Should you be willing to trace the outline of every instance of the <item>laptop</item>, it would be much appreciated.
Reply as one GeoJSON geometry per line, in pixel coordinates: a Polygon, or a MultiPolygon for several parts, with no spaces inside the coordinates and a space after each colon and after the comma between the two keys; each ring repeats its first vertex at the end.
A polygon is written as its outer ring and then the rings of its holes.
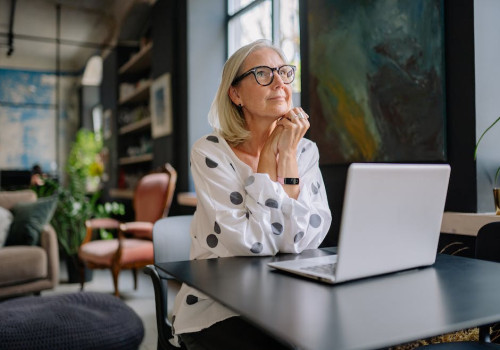
{"type": "Polygon", "coordinates": [[[450,173],[450,166],[446,164],[400,164],[378,163],[353,163],[348,168],[337,253],[333,255],[267,263],[270,267],[333,284],[341,282],[431,265],[435,262],[450,173]]]}

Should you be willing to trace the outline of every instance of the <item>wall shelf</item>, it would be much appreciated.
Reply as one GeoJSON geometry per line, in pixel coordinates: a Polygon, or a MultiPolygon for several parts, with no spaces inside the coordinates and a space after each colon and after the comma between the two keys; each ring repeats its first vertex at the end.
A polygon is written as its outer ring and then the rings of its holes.
{"type": "MultiPolygon", "coordinates": [[[[173,102],[177,94],[176,87],[177,79],[183,81],[187,73],[184,51],[178,49],[178,45],[184,45],[184,40],[177,43],[177,33],[184,35],[184,27],[171,27],[180,9],[170,1],[147,1],[151,8],[143,19],[142,30],[137,40],[140,45],[131,46],[124,42],[116,45],[104,59],[103,72],[103,82],[101,92],[103,103],[103,110],[110,110],[111,136],[106,139],[106,146],[110,149],[106,169],[110,177],[104,186],[110,196],[124,199],[131,198],[134,185],[144,176],[167,162],[172,163],[175,167],[177,144],[184,146],[184,139],[177,139],[174,135],[165,137],[152,137],[153,121],[151,114],[151,87],[158,78],[167,73],[178,72],[182,75],[172,81],[170,96],[173,102]]],[[[185,122],[188,118],[182,118],[180,133],[185,134],[185,122]]],[[[187,105],[186,95],[183,91],[181,106],[187,105]]],[[[137,14],[131,13],[124,18],[131,20],[137,14]]],[[[181,9],[186,6],[182,1],[181,9]]]]}
{"type": "Polygon", "coordinates": [[[473,213],[451,212],[444,212],[441,228],[442,233],[456,234],[470,236],[476,236],[480,228],[488,223],[500,221],[500,215],[495,215],[495,212],[487,213],[473,213]]]}
{"type": "MultiPolygon", "coordinates": [[[[130,56],[128,60],[116,70],[119,94],[116,104],[118,117],[116,121],[118,126],[117,139],[117,162],[116,175],[117,181],[112,196],[117,198],[130,199],[133,195],[133,184],[152,169],[154,157],[152,150],[152,120],[149,112],[150,96],[150,90],[152,83],[151,72],[153,44],[152,40],[138,51],[130,56]]],[[[151,38],[142,38],[146,40],[151,40],[151,38]]]]}
{"type": "Polygon", "coordinates": [[[120,99],[119,104],[121,106],[131,105],[140,103],[142,102],[147,103],[149,102],[150,88],[152,82],[153,81],[149,80],[141,84],[132,94],[128,95],[123,98],[120,99]]]}
{"type": "Polygon", "coordinates": [[[151,117],[147,117],[147,118],[142,119],[123,126],[119,129],[119,134],[122,135],[147,128],[151,126],[151,117]]]}
{"type": "Polygon", "coordinates": [[[119,164],[121,165],[125,165],[141,163],[148,162],[153,160],[153,154],[151,153],[141,155],[128,157],[123,157],[119,158],[119,164]]]}
{"type": "Polygon", "coordinates": [[[151,42],[131,57],[129,61],[127,61],[124,65],[119,68],[119,75],[130,75],[139,74],[149,69],[151,65],[152,51],[153,43],[151,42]]]}

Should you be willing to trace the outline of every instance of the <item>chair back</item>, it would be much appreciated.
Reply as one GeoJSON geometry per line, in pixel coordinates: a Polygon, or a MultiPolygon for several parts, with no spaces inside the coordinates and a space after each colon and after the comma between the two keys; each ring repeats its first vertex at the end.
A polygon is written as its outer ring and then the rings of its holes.
{"type": "MultiPolygon", "coordinates": [[[[190,259],[190,248],[191,244],[190,231],[190,227],[193,216],[191,215],[182,215],[163,218],[159,220],[154,224],[153,231],[154,259],[155,263],[162,262],[182,261],[190,259]]],[[[170,276],[158,270],[159,275],[163,278],[170,278],[170,276]]]]}
{"type": "MultiPolygon", "coordinates": [[[[190,237],[190,227],[193,215],[185,215],[162,218],[154,224],[153,229],[154,263],[189,260],[191,240],[190,237]]],[[[177,295],[180,289],[182,284],[171,276],[165,273],[153,265],[148,265],[144,270],[147,274],[151,276],[155,292],[155,297],[156,315],[158,335],[158,349],[171,349],[171,344],[168,340],[172,338],[172,330],[173,306],[177,295]]]]}
{"type": "Polygon", "coordinates": [[[135,221],[148,222],[153,223],[162,217],[167,216],[171,205],[175,189],[177,178],[177,174],[175,170],[168,162],[164,167],[161,172],[152,173],[142,177],[135,188],[133,203],[135,214],[135,221]]]}
{"type": "Polygon", "coordinates": [[[492,222],[487,224],[486,224],[479,229],[476,239],[475,257],[479,259],[497,262],[500,262],[500,222],[492,222]]]}

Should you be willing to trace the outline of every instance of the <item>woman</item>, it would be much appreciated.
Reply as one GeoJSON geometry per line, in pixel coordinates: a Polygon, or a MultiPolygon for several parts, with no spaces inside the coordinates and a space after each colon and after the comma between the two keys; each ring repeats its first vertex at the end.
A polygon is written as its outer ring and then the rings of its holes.
{"type": "Polygon", "coordinates": [[[35,164],[32,168],[31,174],[30,186],[34,187],[38,187],[43,186],[45,182],[44,179],[45,175],[44,175],[40,165],[39,164],[35,164]]]}
{"type": "MultiPolygon", "coordinates": [[[[198,202],[191,227],[191,259],[201,259],[247,255],[251,256],[274,255],[279,252],[299,253],[305,249],[317,248],[324,238],[331,224],[331,217],[323,181],[318,165],[319,155],[316,145],[303,137],[309,127],[308,115],[299,107],[292,108],[292,84],[295,74],[295,67],[286,64],[286,59],[282,51],[263,39],[241,48],[229,58],[224,67],[221,83],[208,116],[214,132],[196,142],[191,151],[191,168],[196,189],[198,202]]],[[[281,344],[239,319],[236,314],[194,289],[184,284],[175,301],[173,327],[188,349],[199,349],[194,343],[204,343],[203,349],[279,349],[281,344]]]]}

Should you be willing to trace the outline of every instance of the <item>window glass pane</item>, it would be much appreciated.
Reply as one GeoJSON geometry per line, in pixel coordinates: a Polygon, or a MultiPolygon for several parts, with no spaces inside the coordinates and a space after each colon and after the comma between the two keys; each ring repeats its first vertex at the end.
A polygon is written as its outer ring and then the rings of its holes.
{"type": "Polygon", "coordinates": [[[235,13],[241,9],[256,0],[228,0],[228,14],[231,15],[235,13]]]}
{"type": "Polygon", "coordinates": [[[228,52],[229,56],[233,54],[240,47],[258,39],[265,39],[272,40],[272,29],[271,6],[271,1],[265,1],[246,12],[230,20],[228,26],[228,52]]]}
{"type": "Polygon", "coordinates": [[[300,92],[301,82],[300,84],[301,79],[300,50],[300,37],[299,14],[299,0],[280,0],[280,41],[279,45],[282,49],[291,64],[297,66],[296,76],[293,85],[293,92],[300,92]]]}

